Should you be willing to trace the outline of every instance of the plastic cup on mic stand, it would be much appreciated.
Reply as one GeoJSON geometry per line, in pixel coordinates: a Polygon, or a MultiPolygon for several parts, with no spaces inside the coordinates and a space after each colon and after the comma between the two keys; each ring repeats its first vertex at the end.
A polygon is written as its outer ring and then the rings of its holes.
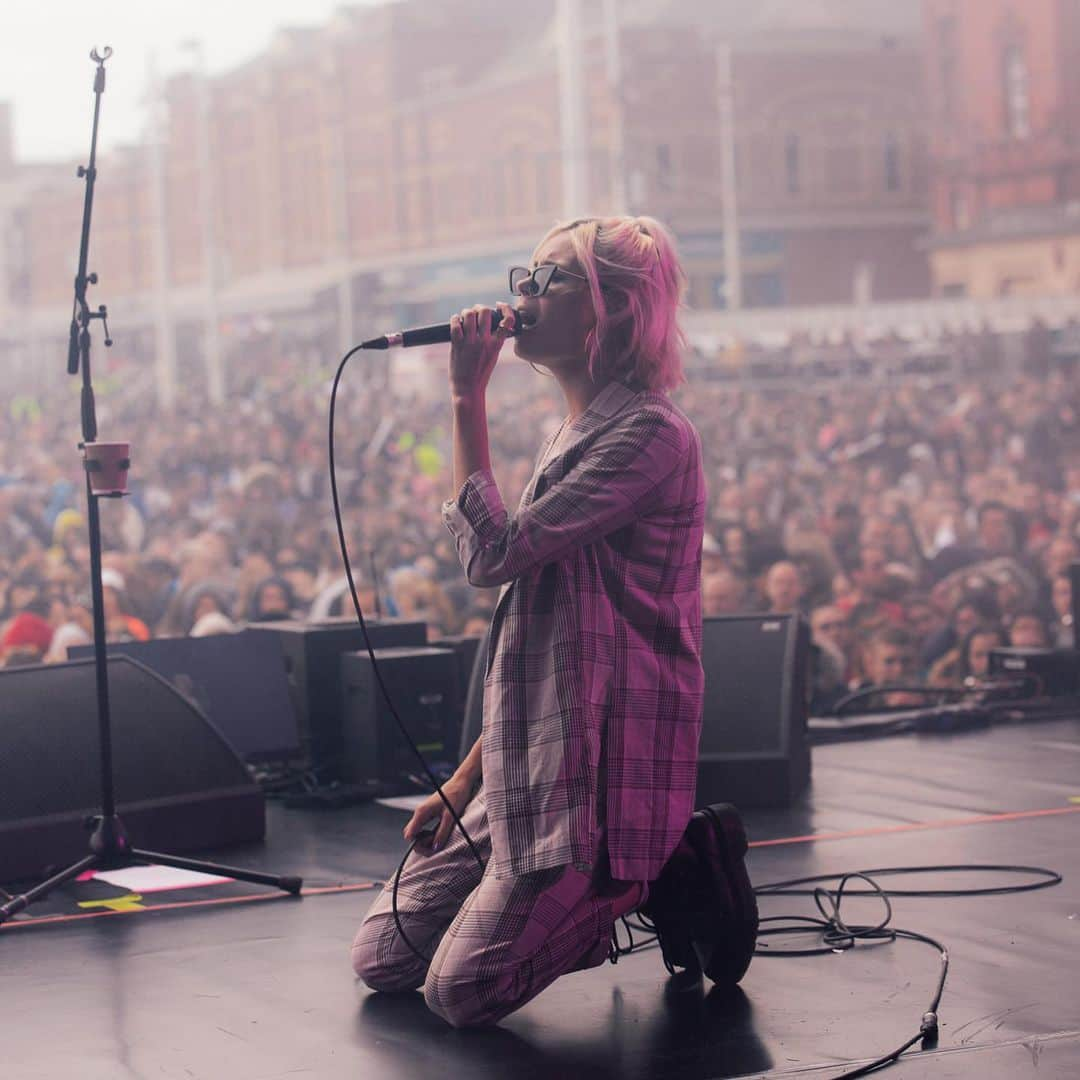
{"type": "Polygon", "coordinates": [[[92,496],[117,498],[128,494],[127,479],[130,463],[130,444],[126,442],[96,442],[80,444],[84,452],[84,466],[87,472],[92,496]]]}

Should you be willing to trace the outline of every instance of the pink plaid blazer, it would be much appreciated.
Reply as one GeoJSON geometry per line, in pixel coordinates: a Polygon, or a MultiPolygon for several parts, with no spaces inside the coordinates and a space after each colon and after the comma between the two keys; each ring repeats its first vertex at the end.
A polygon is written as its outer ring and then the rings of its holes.
{"type": "Polygon", "coordinates": [[[592,863],[596,830],[605,827],[613,879],[654,880],[680,839],[693,809],[704,680],[700,657],[702,627],[700,573],[706,499],[700,439],[689,419],[664,395],[613,382],[604,388],[574,424],[559,453],[543,464],[554,437],[547,439],[515,515],[508,515],[490,470],[477,471],[442,511],[469,581],[479,587],[506,584],[493,616],[484,693],[483,777],[496,877],[515,876],[569,864],[585,870],[592,863]]]}

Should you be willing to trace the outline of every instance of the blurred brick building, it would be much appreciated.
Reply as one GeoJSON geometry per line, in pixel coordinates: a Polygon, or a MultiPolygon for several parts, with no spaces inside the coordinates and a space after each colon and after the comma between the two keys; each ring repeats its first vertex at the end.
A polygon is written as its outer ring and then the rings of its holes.
{"type": "MultiPolygon", "coordinates": [[[[150,341],[155,285],[166,286],[178,340],[195,340],[208,279],[223,327],[263,313],[316,342],[337,343],[346,317],[357,331],[441,317],[465,303],[503,295],[505,264],[526,257],[535,240],[564,213],[557,0],[537,0],[512,19],[493,19],[487,0],[407,0],[383,6],[343,9],[320,28],[278,32],[270,48],[246,65],[206,80],[190,73],[167,82],[158,159],[151,141],[104,159],[97,189],[91,262],[135,333],[150,341]],[[155,244],[164,243],[164,282],[155,271],[155,244]]],[[[922,40],[916,0],[803,0],[798,4],[733,0],[618,0],[621,81],[610,78],[610,26],[601,3],[581,4],[585,212],[610,212],[617,202],[668,221],[680,239],[696,308],[726,303],[718,46],[730,44],[742,294],[749,307],[926,297],[931,285],[923,239],[929,228],[922,40]]],[[[21,200],[9,223],[29,260],[19,281],[20,303],[49,318],[68,302],[83,191],[66,165],[21,200]]]]}
{"type": "Polygon", "coordinates": [[[1080,287],[1080,0],[924,0],[926,70],[931,127],[933,236],[931,253],[935,290],[939,295],[984,298],[1022,294],[1075,293],[1080,287]]]}

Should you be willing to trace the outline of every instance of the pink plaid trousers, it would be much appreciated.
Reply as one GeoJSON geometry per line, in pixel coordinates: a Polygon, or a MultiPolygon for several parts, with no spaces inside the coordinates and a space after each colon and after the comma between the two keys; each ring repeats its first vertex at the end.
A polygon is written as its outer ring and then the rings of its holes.
{"type": "Polygon", "coordinates": [[[612,881],[607,872],[606,850],[601,842],[592,874],[565,866],[497,880],[491,870],[491,839],[482,789],[466,808],[462,820],[486,865],[482,871],[457,828],[441,851],[426,855],[412,852],[402,873],[398,894],[398,912],[407,938],[429,961],[417,957],[403,941],[393,919],[391,879],[371,907],[353,943],[351,957],[354,970],[373,991],[412,991],[422,985],[427,1007],[455,1027],[493,1024],[532,999],[563,974],[598,966],[606,959],[615,919],[645,901],[646,883],[612,881]]]}

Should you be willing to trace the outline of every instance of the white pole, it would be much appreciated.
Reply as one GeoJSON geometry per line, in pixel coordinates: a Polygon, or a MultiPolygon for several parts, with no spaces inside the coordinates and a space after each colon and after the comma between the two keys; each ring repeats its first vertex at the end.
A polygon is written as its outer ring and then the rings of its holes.
{"type": "Polygon", "coordinates": [[[196,58],[198,167],[202,229],[204,304],[204,347],[209,399],[213,405],[222,405],[225,399],[225,386],[219,327],[220,258],[217,231],[216,190],[210,140],[210,90],[202,42],[192,42],[191,46],[196,58]]]}
{"type": "Polygon", "coordinates": [[[350,266],[350,236],[348,194],[348,151],[346,133],[346,116],[344,98],[342,93],[332,133],[333,166],[332,171],[335,243],[340,262],[340,277],[336,292],[338,316],[339,352],[343,356],[355,343],[355,333],[350,266]]]}
{"type": "Polygon", "coordinates": [[[623,95],[619,12],[619,0],[603,0],[606,69],[612,108],[612,125],[609,164],[611,179],[612,213],[621,216],[629,213],[629,204],[626,175],[623,95]]]}
{"type": "Polygon", "coordinates": [[[167,204],[163,159],[166,113],[157,66],[156,54],[150,53],[147,66],[148,100],[150,119],[148,135],[152,228],[155,391],[159,408],[168,413],[174,409],[177,393],[176,347],[175,332],[169,300],[169,258],[167,204]]]}
{"type": "Polygon", "coordinates": [[[737,186],[734,95],[733,88],[732,53],[730,43],[722,40],[717,47],[718,104],[721,144],[721,181],[726,307],[730,310],[739,310],[742,306],[742,279],[737,186]]]}
{"type": "Polygon", "coordinates": [[[569,218],[581,216],[587,209],[588,193],[582,65],[582,44],[580,0],[558,0],[560,114],[561,124],[562,201],[563,216],[569,218]]]}

